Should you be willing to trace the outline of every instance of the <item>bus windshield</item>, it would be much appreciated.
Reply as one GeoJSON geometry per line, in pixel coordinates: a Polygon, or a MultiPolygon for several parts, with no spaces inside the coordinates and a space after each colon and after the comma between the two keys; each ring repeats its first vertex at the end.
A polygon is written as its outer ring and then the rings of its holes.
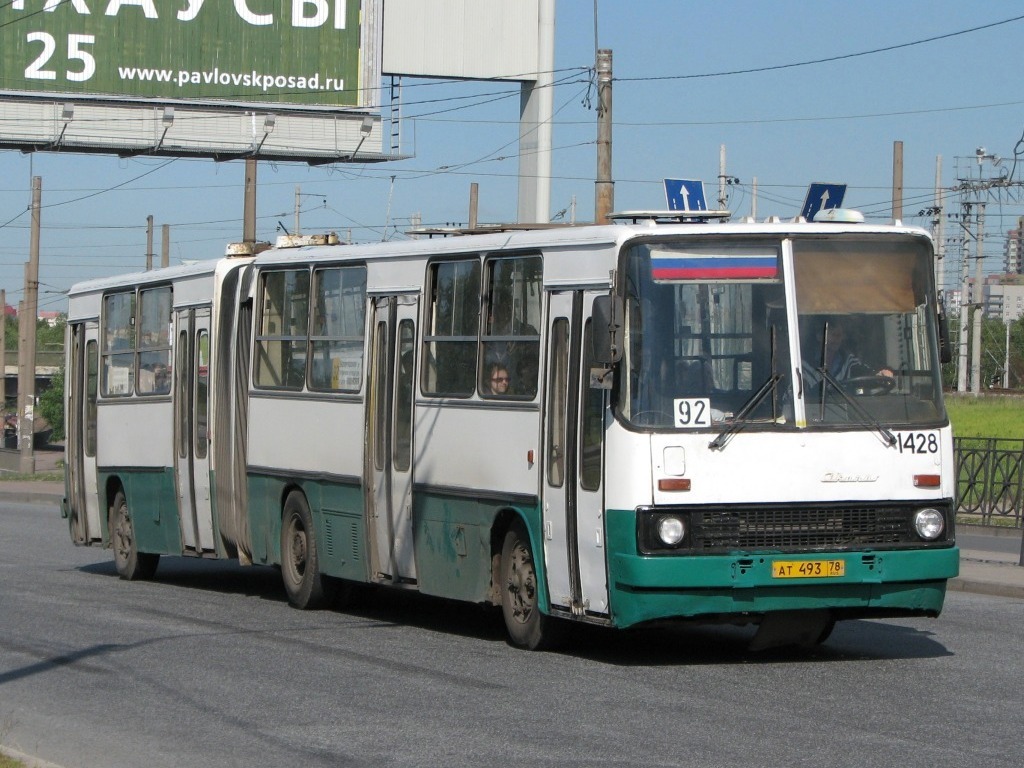
{"type": "Polygon", "coordinates": [[[942,418],[940,370],[937,355],[935,292],[930,276],[932,255],[925,241],[898,236],[835,235],[824,237],[706,243],[697,240],[647,241],[629,245],[624,259],[625,341],[617,404],[619,416],[634,427],[649,429],[720,429],[739,420],[749,428],[846,427],[935,424],[942,418]],[[792,248],[792,271],[783,268],[785,247],[792,248]]]}

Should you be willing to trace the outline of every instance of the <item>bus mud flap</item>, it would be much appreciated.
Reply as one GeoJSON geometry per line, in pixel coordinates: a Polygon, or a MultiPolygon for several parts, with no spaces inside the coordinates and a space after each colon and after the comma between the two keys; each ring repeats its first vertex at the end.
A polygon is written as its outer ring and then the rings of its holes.
{"type": "Polygon", "coordinates": [[[801,611],[783,611],[768,613],[762,620],[756,633],[749,643],[749,650],[758,651],[779,647],[795,645],[806,649],[818,645],[827,634],[833,621],[830,610],[803,610],[801,611]]]}

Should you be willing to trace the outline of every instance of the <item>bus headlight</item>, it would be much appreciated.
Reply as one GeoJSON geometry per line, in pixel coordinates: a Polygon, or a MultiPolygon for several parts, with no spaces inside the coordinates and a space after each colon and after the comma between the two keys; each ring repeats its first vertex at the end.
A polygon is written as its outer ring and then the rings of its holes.
{"type": "Polygon", "coordinates": [[[913,524],[918,536],[925,541],[936,541],[942,534],[945,527],[944,517],[939,510],[932,508],[925,508],[917,511],[913,517],[913,524]]]}
{"type": "Polygon", "coordinates": [[[657,531],[659,539],[667,546],[673,547],[677,545],[685,538],[686,532],[686,525],[681,517],[667,515],[660,518],[657,523],[657,531]]]}

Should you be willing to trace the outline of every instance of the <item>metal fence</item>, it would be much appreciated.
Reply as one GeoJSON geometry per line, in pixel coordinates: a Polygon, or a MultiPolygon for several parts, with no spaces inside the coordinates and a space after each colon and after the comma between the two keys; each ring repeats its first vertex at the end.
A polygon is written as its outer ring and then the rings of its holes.
{"type": "Polygon", "coordinates": [[[1024,519],[1024,439],[970,438],[954,438],[954,453],[958,482],[958,515],[966,516],[969,521],[984,525],[992,525],[1022,528],[1024,519]]]}

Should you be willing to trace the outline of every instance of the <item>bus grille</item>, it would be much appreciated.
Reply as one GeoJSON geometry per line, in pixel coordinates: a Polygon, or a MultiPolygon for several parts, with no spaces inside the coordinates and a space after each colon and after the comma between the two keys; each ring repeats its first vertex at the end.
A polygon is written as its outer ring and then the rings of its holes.
{"type": "Polygon", "coordinates": [[[897,507],[855,506],[844,508],[734,508],[692,512],[692,548],[699,551],[807,549],[844,548],[862,546],[890,546],[921,542],[911,530],[910,509],[897,507]]]}

